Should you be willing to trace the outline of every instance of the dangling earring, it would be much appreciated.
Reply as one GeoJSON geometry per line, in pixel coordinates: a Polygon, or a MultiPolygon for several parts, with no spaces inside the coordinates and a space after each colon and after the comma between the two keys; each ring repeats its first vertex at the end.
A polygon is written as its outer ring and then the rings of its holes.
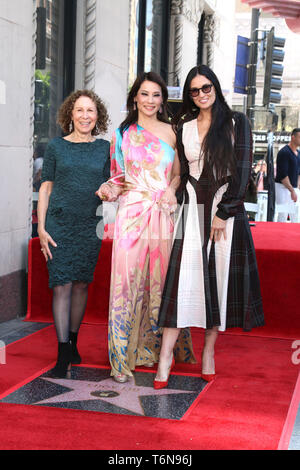
{"type": "Polygon", "coordinates": [[[69,126],[69,132],[71,133],[73,130],[73,122],[71,119],[69,126]]]}
{"type": "Polygon", "coordinates": [[[164,113],[163,112],[163,107],[161,104],[159,111],[160,114],[164,113]]]}
{"type": "Polygon", "coordinates": [[[135,100],[134,102],[134,105],[133,108],[135,112],[137,109],[137,105],[135,100]]]}

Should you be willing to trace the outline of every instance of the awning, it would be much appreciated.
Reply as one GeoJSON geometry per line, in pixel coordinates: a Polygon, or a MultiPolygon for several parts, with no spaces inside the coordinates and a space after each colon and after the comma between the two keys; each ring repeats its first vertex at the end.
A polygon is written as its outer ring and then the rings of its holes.
{"type": "Polygon", "coordinates": [[[247,4],[253,8],[262,9],[263,11],[271,13],[273,16],[285,18],[286,24],[292,31],[296,33],[300,33],[300,0],[284,0],[286,1],[278,0],[242,0],[242,2],[247,4]]]}

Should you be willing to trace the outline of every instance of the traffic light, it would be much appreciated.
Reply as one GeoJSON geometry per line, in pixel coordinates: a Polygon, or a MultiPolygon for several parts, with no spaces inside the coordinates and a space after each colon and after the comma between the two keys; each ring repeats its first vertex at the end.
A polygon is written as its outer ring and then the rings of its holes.
{"type": "Polygon", "coordinates": [[[274,31],[274,27],[268,32],[267,39],[265,65],[264,94],[263,92],[263,105],[267,106],[271,103],[278,104],[281,100],[281,95],[280,91],[283,83],[281,78],[283,74],[283,67],[282,63],[284,59],[284,53],[283,49],[285,44],[285,39],[283,38],[275,37],[274,31]]]}

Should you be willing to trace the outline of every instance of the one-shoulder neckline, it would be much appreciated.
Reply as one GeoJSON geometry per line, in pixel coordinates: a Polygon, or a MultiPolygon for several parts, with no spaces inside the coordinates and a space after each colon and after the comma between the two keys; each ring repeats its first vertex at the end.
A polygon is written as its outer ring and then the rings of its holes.
{"type": "Polygon", "coordinates": [[[158,137],[150,131],[145,128],[137,123],[136,122],[136,126],[152,135],[157,139],[165,144],[169,147],[175,152],[175,150],[169,143],[162,139],[158,137]]]}

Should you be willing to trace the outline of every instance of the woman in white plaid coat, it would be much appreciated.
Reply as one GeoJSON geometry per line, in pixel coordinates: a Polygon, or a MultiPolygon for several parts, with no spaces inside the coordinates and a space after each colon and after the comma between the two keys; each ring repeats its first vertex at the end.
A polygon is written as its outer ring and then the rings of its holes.
{"type": "Polygon", "coordinates": [[[228,106],[222,93],[219,81],[213,71],[204,64],[193,68],[189,73],[184,86],[182,107],[174,119],[177,135],[177,145],[181,166],[181,185],[177,193],[181,206],[179,211],[171,256],[160,309],[159,326],[164,327],[163,339],[159,365],[154,384],[155,389],[167,386],[171,365],[176,361],[176,341],[181,328],[198,327],[205,329],[205,340],[202,355],[202,379],[210,381],[215,378],[214,346],[219,332],[231,327],[240,327],[247,331],[264,324],[261,294],[255,253],[247,216],[243,204],[251,172],[252,156],[252,135],[249,121],[242,113],[234,112],[228,106]]]}

